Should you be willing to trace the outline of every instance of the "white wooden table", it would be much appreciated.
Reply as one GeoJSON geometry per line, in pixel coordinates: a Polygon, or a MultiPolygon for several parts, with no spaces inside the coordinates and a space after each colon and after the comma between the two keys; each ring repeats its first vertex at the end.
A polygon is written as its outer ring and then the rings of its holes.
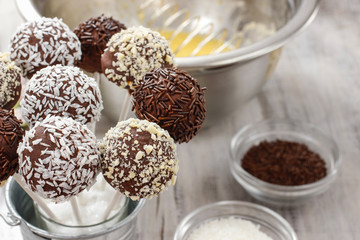
{"type": "MultiPolygon", "coordinates": [[[[300,240],[317,240],[321,239],[332,240],[360,240],[360,84],[360,0],[334,1],[322,1],[319,15],[310,27],[304,32],[290,41],[283,50],[283,54],[277,69],[258,96],[244,105],[229,118],[224,120],[215,127],[203,131],[188,144],[178,146],[178,153],[180,160],[180,172],[176,186],[163,193],[159,198],[148,201],[138,218],[136,239],[142,240],[171,239],[179,222],[186,214],[203,205],[223,200],[238,200],[255,202],[233,179],[227,166],[229,155],[229,143],[234,133],[246,124],[266,118],[275,117],[288,117],[315,124],[336,140],[340,146],[343,162],[338,179],[329,191],[301,206],[288,209],[282,208],[272,208],[289,221],[297,233],[300,240]]],[[[5,51],[11,35],[21,21],[13,1],[0,0],[0,20],[1,24],[0,43],[0,51],[5,51]]],[[[19,229],[8,227],[0,218],[0,239],[5,240],[21,239],[19,229]]],[[[0,195],[0,211],[5,212],[3,199],[0,195]]]]}

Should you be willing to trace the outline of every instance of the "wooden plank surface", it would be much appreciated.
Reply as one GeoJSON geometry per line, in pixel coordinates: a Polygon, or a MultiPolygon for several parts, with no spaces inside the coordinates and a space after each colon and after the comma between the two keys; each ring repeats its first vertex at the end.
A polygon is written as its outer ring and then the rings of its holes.
{"type": "MultiPolygon", "coordinates": [[[[303,205],[291,208],[272,208],[288,220],[297,233],[300,240],[338,239],[353,240],[360,239],[360,102],[360,0],[347,0],[339,1],[322,1],[319,15],[309,28],[288,42],[282,53],[282,57],[276,70],[257,97],[245,104],[229,118],[225,119],[215,127],[204,130],[188,144],[179,145],[178,152],[180,163],[180,171],[177,184],[157,198],[149,201],[139,215],[135,239],[171,239],[178,224],[185,215],[203,205],[223,200],[237,200],[255,202],[233,179],[227,165],[229,157],[229,143],[235,132],[248,123],[267,118],[280,117],[288,117],[315,124],[338,142],[341,152],[343,163],[337,180],[329,191],[303,205]]],[[[0,0],[0,13],[1,25],[0,50],[5,51],[11,34],[21,20],[12,1],[0,0]]],[[[0,218],[1,240],[19,239],[19,228],[9,228],[0,218]]],[[[0,200],[0,211],[4,211],[3,200],[0,200]]]]}

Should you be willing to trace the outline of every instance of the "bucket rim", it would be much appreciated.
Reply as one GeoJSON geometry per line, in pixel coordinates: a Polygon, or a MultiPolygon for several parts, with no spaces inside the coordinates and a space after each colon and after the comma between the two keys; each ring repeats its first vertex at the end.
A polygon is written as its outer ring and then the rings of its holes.
{"type": "Polygon", "coordinates": [[[147,200],[143,199],[139,200],[138,203],[131,213],[125,218],[119,222],[112,226],[103,230],[92,232],[94,233],[83,234],[75,236],[64,236],[60,234],[53,233],[49,233],[49,232],[43,229],[37,227],[33,225],[21,217],[15,208],[11,203],[10,196],[10,192],[15,183],[19,184],[11,177],[6,184],[5,193],[5,199],[6,205],[11,215],[17,218],[29,228],[31,232],[41,236],[41,237],[61,239],[61,240],[72,239],[76,239],[85,239],[91,237],[95,237],[110,233],[136,219],[138,214],[144,206],[147,200]]]}

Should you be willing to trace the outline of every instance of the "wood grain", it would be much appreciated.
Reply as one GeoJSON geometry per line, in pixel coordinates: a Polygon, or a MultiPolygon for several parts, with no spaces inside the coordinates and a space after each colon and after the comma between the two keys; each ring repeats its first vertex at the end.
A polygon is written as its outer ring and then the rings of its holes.
{"type": "MultiPolygon", "coordinates": [[[[172,239],[177,226],[183,217],[200,206],[222,200],[237,200],[255,202],[233,179],[227,165],[229,158],[229,143],[235,132],[248,123],[267,118],[289,117],[314,124],[336,140],[340,147],[343,163],[337,180],[328,192],[302,205],[290,208],[271,207],[289,221],[297,233],[299,239],[310,240],[324,239],[329,240],[360,240],[360,88],[360,0],[345,0],[341,1],[329,0],[321,2],[321,8],[317,17],[310,27],[287,43],[284,49],[278,66],[258,96],[245,104],[230,117],[224,120],[215,127],[204,130],[188,144],[178,145],[178,153],[180,160],[180,171],[177,184],[164,193],[157,199],[149,200],[139,215],[135,239],[143,240],[172,239]]],[[[0,51],[6,50],[6,43],[20,20],[12,1],[0,0],[2,25],[2,32],[0,40],[0,51]],[[10,23],[9,18],[14,19],[10,23]]],[[[19,229],[8,227],[0,218],[0,231],[4,240],[19,239],[19,229]]],[[[0,199],[0,206],[3,207],[3,203],[0,199]]]]}

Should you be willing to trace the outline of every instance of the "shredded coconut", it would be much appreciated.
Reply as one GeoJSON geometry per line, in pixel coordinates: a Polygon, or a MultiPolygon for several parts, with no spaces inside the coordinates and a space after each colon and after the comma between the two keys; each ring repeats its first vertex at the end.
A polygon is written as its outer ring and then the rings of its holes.
{"type": "Polygon", "coordinates": [[[250,221],[238,218],[232,217],[226,218],[221,218],[204,223],[199,227],[192,232],[187,240],[274,240],[271,238],[260,230],[260,226],[255,224],[250,221]]]}

